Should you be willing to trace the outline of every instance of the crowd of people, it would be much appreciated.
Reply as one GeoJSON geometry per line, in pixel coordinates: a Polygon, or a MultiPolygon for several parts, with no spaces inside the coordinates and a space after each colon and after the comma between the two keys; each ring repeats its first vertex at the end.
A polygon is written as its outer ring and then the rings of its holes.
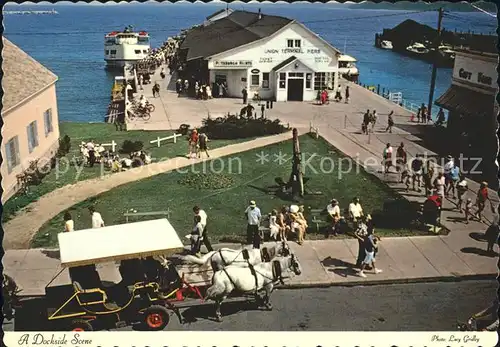
{"type": "Polygon", "coordinates": [[[403,142],[397,147],[395,158],[393,156],[393,149],[390,143],[387,143],[382,154],[383,159],[384,173],[390,173],[391,167],[395,166],[396,173],[399,175],[399,182],[406,184],[406,191],[410,190],[410,185],[413,191],[421,192],[424,187],[426,197],[435,201],[440,207],[445,198],[455,201],[455,206],[460,212],[464,214],[464,222],[467,223],[473,218],[482,221],[482,214],[488,202],[493,211],[494,207],[488,195],[488,182],[482,182],[473,202],[472,198],[467,196],[469,191],[467,181],[454,158],[450,155],[447,156],[442,170],[437,168],[433,165],[433,161],[418,153],[413,159],[409,160],[407,152],[403,142]],[[476,213],[472,212],[473,207],[477,207],[476,213]]]}
{"type": "MultiPolygon", "coordinates": [[[[350,99],[350,91],[349,86],[345,86],[344,96],[342,96],[342,89],[341,85],[337,85],[339,86],[335,89],[335,95],[334,100],[337,102],[341,102],[343,99],[345,103],[349,103],[350,99]]],[[[316,99],[317,104],[322,105],[329,104],[330,100],[330,96],[329,93],[328,88],[324,87],[322,90],[318,90],[317,94],[316,99]]]]}

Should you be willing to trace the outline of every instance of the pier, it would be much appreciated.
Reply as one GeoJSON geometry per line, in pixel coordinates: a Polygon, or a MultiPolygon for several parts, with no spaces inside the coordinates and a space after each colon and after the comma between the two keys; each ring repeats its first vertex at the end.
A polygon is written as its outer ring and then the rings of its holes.
{"type": "Polygon", "coordinates": [[[6,15],[55,15],[59,14],[58,12],[53,9],[52,10],[48,10],[34,11],[30,10],[22,11],[3,11],[3,14],[6,15]]]}

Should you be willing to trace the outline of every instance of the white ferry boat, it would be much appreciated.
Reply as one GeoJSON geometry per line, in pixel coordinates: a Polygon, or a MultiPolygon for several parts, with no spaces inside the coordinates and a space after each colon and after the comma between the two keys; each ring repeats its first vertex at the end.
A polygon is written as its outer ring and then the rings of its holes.
{"type": "Polygon", "coordinates": [[[357,61],[354,57],[344,54],[338,58],[339,68],[339,74],[344,78],[351,81],[355,82],[358,80],[359,76],[359,71],[355,64],[357,61]]]}
{"type": "Polygon", "coordinates": [[[425,55],[429,53],[429,49],[426,48],[426,46],[420,43],[416,42],[406,48],[406,51],[412,55],[421,56],[425,55]]]}
{"type": "Polygon", "coordinates": [[[383,40],[381,43],[381,48],[383,49],[392,50],[393,48],[392,42],[387,40],[383,40]]]}
{"type": "Polygon", "coordinates": [[[105,35],[105,40],[104,44],[105,48],[105,60],[108,68],[119,68],[124,66],[129,63],[133,63],[146,57],[150,51],[150,38],[148,33],[143,31],[137,33],[132,31],[131,27],[127,27],[123,32],[117,32],[115,31],[105,35]]]}

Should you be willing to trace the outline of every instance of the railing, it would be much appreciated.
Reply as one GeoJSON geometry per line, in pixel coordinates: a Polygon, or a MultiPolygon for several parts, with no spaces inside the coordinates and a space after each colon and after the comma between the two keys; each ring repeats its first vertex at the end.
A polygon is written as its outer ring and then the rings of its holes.
{"type": "MultiPolygon", "coordinates": [[[[390,90],[380,86],[381,85],[369,85],[363,84],[358,81],[357,84],[377,94],[402,107],[408,111],[416,114],[421,105],[422,104],[417,104],[404,99],[401,92],[391,92],[390,90]],[[397,95],[397,98],[391,99],[391,95],[397,95]]],[[[433,120],[437,118],[438,108],[433,106],[432,116],[433,120]]],[[[423,103],[427,106],[427,102],[423,103]]]]}
{"type": "Polygon", "coordinates": [[[157,143],[157,147],[159,147],[161,146],[161,142],[171,140],[169,139],[173,139],[173,142],[176,143],[177,141],[177,137],[184,136],[181,134],[173,134],[173,135],[166,137],[162,138],[158,137],[156,138],[158,139],[150,141],[150,144],[157,143]]]}

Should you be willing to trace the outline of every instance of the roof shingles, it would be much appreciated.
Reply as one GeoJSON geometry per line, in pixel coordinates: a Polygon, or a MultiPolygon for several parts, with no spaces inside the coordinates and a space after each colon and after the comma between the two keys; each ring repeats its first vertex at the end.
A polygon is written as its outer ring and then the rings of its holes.
{"type": "Polygon", "coordinates": [[[4,92],[2,114],[9,110],[31,96],[35,94],[56,81],[58,80],[57,76],[3,36],[2,64],[3,73],[2,86],[4,92]]]}
{"type": "Polygon", "coordinates": [[[262,39],[273,34],[294,20],[286,18],[261,14],[260,20],[258,13],[242,11],[235,11],[228,16],[213,23],[206,27],[200,27],[189,31],[180,49],[188,49],[187,60],[200,58],[204,58],[262,39]]]}

